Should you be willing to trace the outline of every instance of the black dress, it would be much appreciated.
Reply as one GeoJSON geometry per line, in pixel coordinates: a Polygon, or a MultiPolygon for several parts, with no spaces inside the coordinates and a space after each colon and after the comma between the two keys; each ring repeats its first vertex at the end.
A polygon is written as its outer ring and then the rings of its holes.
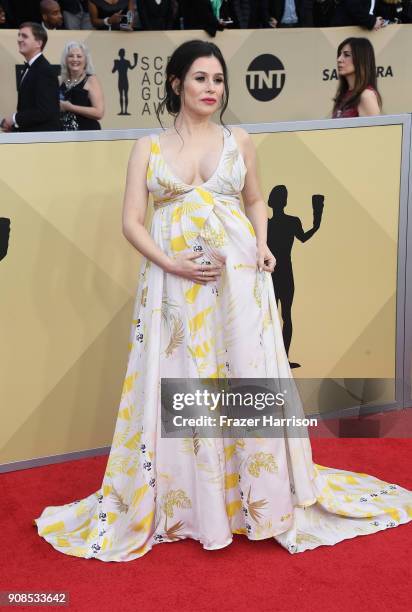
{"type": "MultiPolygon", "coordinates": [[[[73,87],[68,88],[64,82],[60,86],[60,93],[61,99],[71,102],[73,105],[91,107],[92,105],[89,96],[89,92],[84,87],[85,84],[90,75],[86,75],[85,78],[73,87]]],[[[63,115],[66,115],[66,119],[63,123],[63,130],[71,130],[75,129],[82,130],[100,130],[101,128],[100,123],[96,119],[88,118],[78,114],[73,113],[77,122],[78,126],[77,128],[72,127],[68,127],[67,116],[64,112],[63,115]]]]}

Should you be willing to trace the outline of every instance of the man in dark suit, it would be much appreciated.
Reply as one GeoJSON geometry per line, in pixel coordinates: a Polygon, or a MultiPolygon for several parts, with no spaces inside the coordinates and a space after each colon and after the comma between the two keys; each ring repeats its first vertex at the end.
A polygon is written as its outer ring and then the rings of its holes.
{"type": "Polygon", "coordinates": [[[266,27],[280,28],[281,27],[313,27],[313,0],[264,0],[265,21],[267,22],[266,27]]]}
{"type": "Polygon", "coordinates": [[[341,0],[336,7],[335,14],[331,24],[333,26],[352,26],[356,25],[369,30],[377,30],[384,26],[384,20],[379,16],[375,16],[374,12],[375,2],[372,0],[341,0]]]}
{"type": "Polygon", "coordinates": [[[40,24],[29,22],[21,24],[18,34],[18,43],[19,51],[26,59],[24,71],[18,87],[18,93],[17,112],[10,117],[3,119],[1,126],[4,131],[34,132],[43,131],[56,131],[61,129],[59,118],[60,109],[59,100],[59,86],[56,74],[42,53],[47,41],[47,32],[40,24]]]}

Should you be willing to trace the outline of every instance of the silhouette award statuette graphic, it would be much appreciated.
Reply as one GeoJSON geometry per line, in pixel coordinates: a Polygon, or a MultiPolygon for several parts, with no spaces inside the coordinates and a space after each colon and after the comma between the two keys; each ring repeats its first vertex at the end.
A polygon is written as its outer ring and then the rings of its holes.
{"type": "Polygon", "coordinates": [[[121,48],[118,53],[120,59],[115,59],[111,74],[118,72],[118,85],[120,105],[120,111],[117,115],[131,115],[128,111],[128,96],[129,84],[127,72],[134,69],[137,66],[138,56],[137,52],[133,54],[134,61],[133,66],[129,60],[125,59],[125,49],[121,48]]]}
{"type": "MultiPolygon", "coordinates": [[[[292,306],[295,288],[291,255],[295,237],[303,243],[310,239],[320,227],[321,223],[324,204],[324,195],[312,195],[313,227],[309,230],[303,231],[301,220],[297,217],[285,214],[284,209],[287,205],[288,193],[286,185],[276,185],[270,193],[268,204],[273,210],[273,216],[268,222],[268,245],[276,260],[276,265],[272,277],[277,305],[281,303],[281,313],[283,324],[283,340],[288,357],[293,332],[292,317],[292,306]]],[[[291,368],[301,367],[299,363],[289,362],[291,368]]]]}
{"type": "Polygon", "coordinates": [[[8,250],[10,230],[10,219],[6,218],[0,218],[0,261],[6,257],[8,250]]]}

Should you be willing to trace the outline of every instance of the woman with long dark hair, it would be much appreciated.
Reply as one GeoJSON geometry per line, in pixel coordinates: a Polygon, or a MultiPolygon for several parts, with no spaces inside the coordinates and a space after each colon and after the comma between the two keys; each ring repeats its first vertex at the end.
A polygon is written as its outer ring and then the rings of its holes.
{"type": "MultiPolygon", "coordinates": [[[[133,320],[129,359],[113,442],[101,488],[87,498],[58,507],[47,507],[36,521],[40,535],[62,553],[105,561],[128,561],[146,554],[155,544],[189,538],[197,540],[208,550],[229,546],[236,532],[255,540],[273,537],[292,554],[408,522],[407,504],[412,505],[411,492],[367,475],[313,465],[309,440],[303,428],[290,427],[291,418],[305,416],[295,389],[283,342],[271,276],[276,262],[266,243],[267,209],[259,188],[254,145],[246,131],[213,123],[212,116],[226,107],[229,93],[227,71],[221,52],[214,44],[190,40],[174,51],[167,66],[165,107],[174,117],[174,126],[161,133],[143,137],[135,143],[129,162],[123,213],[123,233],[143,258],[133,320]],[[274,394],[259,391],[279,389],[278,415],[285,419],[277,435],[257,425],[259,437],[248,437],[246,427],[236,436],[222,416],[229,417],[226,400],[236,379],[261,378],[249,415],[263,408],[274,404],[274,394]],[[149,232],[144,224],[150,193],[155,207],[149,232]],[[206,392],[217,392],[212,404],[204,399],[206,392]],[[191,417],[180,408],[193,406],[191,417]],[[160,381],[169,378],[169,387],[160,381]]],[[[236,415],[244,417],[248,393],[244,393],[245,403],[236,415]]]]}
{"type": "Polygon", "coordinates": [[[336,95],[334,99],[333,118],[342,118],[379,115],[382,107],[382,100],[378,90],[376,72],[376,66],[374,50],[372,45],[368,39],[361,37],[349,37],[339,44],[337,55],[337,66],[339,78],[339,83],[336,95]]]}

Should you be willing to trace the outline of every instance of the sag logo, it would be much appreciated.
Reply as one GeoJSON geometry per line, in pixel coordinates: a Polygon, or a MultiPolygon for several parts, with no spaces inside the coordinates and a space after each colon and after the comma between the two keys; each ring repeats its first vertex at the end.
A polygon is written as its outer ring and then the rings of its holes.
{"type": "Polygon", "coordinates": [[[270,101],[277,97],[281,92],[285,84],[286,74],[283,64],[276,56],[269,54],[262,54],[254,59],[249,66],[246,75],[246,82],[249,92],[256,100],[263,101],[270,101]]]}

